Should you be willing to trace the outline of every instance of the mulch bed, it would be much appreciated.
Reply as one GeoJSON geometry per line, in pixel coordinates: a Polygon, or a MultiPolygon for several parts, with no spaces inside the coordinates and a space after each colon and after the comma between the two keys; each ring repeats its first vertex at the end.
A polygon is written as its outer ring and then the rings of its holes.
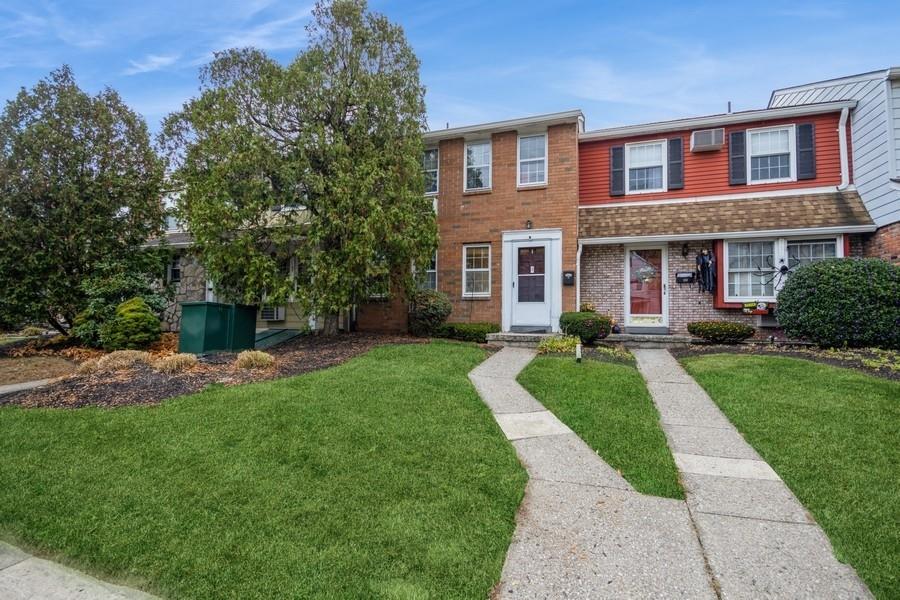
{"type": "Polygon", "coordinates": [[[805,348],[794,345],[789,346],[758,344],[732,345],[706,345],[694,344],[687,347],[680,347],[669,350],[677,358],[701,355],[729,353],[736,354],[767,355],[784,356],[803,359],[834,366],[854,369],[867,374],[893,380],[900,380],[900,365],[895,365],[895,369],[885,366],[876,367],[863,361],[878,361],[880,357],[877,353],[869,349],[839,350],[827,351],[814,346],[805,348]]]}
{"type": "Polygon", "coordinates": [[[262,370],[245,370],[233,366],[234,354],[222,353],[204,357],[198,366],[186,372],[175,374],[160,373],[145,365],[139,365],[124,371],[78,375],[62,378],[44,387],[0,397],[0,405],[15,405],[31,408],[41,407],[74,408],[92,406],[109,408],[130,405],[152,405],[173,397],[199,391],[211,384],[232,385],[291,376],[340,364],[379,345],[397,343],[423,343],[421,338],[357,333],[332,336],[303,336],[266,350],[276,359],[274,368],[262,370]]]}

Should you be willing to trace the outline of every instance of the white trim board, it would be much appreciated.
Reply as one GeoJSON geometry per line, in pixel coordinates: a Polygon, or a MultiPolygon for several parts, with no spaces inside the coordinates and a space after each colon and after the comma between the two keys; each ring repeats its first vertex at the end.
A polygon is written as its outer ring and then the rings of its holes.
{"type": "Polygon", "coordinates": [[[641,200],[637,199],[625,202],[608,202],[579,205],[579,209],[597,209],[634,206],[646,206],[670,204],[678,204],[717,201],[776,198],[802,195],[857,191],[853,184],[843,190],[839,190],[837,186],[827,186],[811,188],[798,188],[783,190],[777,190],[765,192],[746,192],[734,194],[699,196],[680,198],[649,200],[641,200]]]}
{"type": "Polygon", "coordinates": [[[757,231],[696,233],[686,234],[669,234],[646,236],[628,236],[601,238],[580,238],[578,243],[586,245],[602,245],[680,241],[720,239],[761,238],[802,236],[831,235],[846,233],[864,233],[873,232],[878,228],[874,225],[814,228],[788,229],[757,231]]]}

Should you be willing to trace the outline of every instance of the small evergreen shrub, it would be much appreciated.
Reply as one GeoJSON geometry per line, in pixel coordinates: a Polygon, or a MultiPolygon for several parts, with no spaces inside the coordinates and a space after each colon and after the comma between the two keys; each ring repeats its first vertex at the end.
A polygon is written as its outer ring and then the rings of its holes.
{"type": "Polygon", "coordinates": [[[560,327],[563,332],[569,335],[573,335],[579,337],[583,344],[593,344],[596,340],[604,338],[609,335],[612,325],[611,318],[592,312],[563,312],[560,317],[560,327]]]}
{"type": "MultiPolygon", "coordinates": [[[[150,364],[150,355],[146,352],[134,350],[121,350],[112,352],[102,357],[98,360],[94,371],[99,372],[109,372],[129,369],[138,364],[150,364]]],[[[85,367],[85,371],[90,370],[90,367],[85,367]]]]}
{"type": "Polygon", "coordinates": [[[104,349],[109,350],[132,349],[146,348],[161,337],[160,321],[143,298],[137,297],[121,303],[116,309],[114,317],[102,326],[100,333],[100,340],[104,349]]]}
{"type": "Polygon", "coordinates": [[[274,364],[275,360],[273,356],[265,352],[254,350],[246,350],[239,353],[235,361],[235,366],[242,369],[264,369],[271,368],[274,364]]]}
{"type": "Polygon", "coordinates": [[[537,354],[566,353],[574,353],[577,345],[580,341],[579,337],[568,335],[556,336],[543,339],[539,344],[537,350],[537,354]]]}
{"type": "Polygon", "coordinates": [[[874,347],[886,349],[900,349],[900,267],[879,259],[860,259],[846,258],[824,260],[802,266],[792,273],[779,295],[776,311],[777,320],[790,337],[806,339],[824,347],[874,347]]]}
{"type": "Polygon", "coordinates": [[[500,326],[495,323],[445,323],[439,327],[435,334],[436,337],[446,338],[478,343],[486,343],[486,336],[490,333],[496,333],[500,331],[500,326]]]}
{"type": "Polygon", "coordinates": [[[754,334],[754,328],[744,324],[725,321],[700,321],[688,323],[687,328],[688,332],[692,335],[713,343],[724,344],[736,344],[750,337],[754,334]]]}
{"type": "Polygon", "coordinates": [[[409,316],[409,327],[412,334],[418,336],[432,336],[446,320],[452,311],[452,306],[446,294],[432,290],[418,290],[412,295],[409,316]]]}
{"type": "Polygon", "coordinates": [[[198,359],[194,354],[186,353],[180,353],[161,358],[155,361],[152,366],[156,370],[163,373],[172,374],[186,371],[194,367],[198,364],[198,359]]]}

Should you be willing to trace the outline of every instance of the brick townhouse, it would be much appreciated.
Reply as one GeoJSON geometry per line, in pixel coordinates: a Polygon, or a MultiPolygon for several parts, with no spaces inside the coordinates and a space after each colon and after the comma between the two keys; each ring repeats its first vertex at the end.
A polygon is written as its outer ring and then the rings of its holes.
{"type": "MultiPolygon", "coordinates": [[[[763,327],[775,325],[772,313],[780,289],[796,266],[830,257],[873,255],[897,262],[900,252],[900,69],[895,68],[775,91],[766,109],[586,131],[580,110],[426,132],[423,161],[428,193],[434,200],[441,242],[429,270],[420,275],[424,286],[446,292],[453,306],[451,322],[495,322],[505,331],[558,331],[559,314],[587,302],[613,317],[624,331],[635,333],[683,333],[691,320],[728,319],[763,327]]],[[[376,298],[352,310],[343,324],[365,330],[405,330],[408,307],[403,297],[376,298]]],[[[292,328],[309,320],[295,311],[265,307],[260,312],[259,328],[292,328]]],[[[200,270],[195,274],[197,299],[214,297],[200,270]]],[[[193,271],[199,266],[183,258],[193,271]]]]}

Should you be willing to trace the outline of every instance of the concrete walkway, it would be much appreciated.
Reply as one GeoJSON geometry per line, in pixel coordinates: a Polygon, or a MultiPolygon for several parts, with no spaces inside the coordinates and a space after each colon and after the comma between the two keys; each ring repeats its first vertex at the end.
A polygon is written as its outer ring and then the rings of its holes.
{"type": "Polygon", "coordinates": [[[534,358],[534,350],[506,347],[470,372],[470,378],[514,448],[530,477],[496,595],[501,598],[713,598],[717,597],[685,502],[639,494],[576,435],[515,381],[516,375],[534,358]]]}
{"type": "Polygon", "coordinates": [[[9,394],[20,391],[32,389],[46,385],[52,381],[52,379],[42,379],[19,383],[3,385],[0,385],[0,396],[9,394]]]}
{"type": "Polygon", "coordinates": [[[714,579],[722,598],[872,598],[871,594],[852,568],[837,561],[827,537],[775,472],[744,439],[705,392],[667,351],[646,349],[633,351],[661,417],[662,424],[685,488],[688,505],[714,579]]]}
{"type": "Polygon", "coordinates": [[[77,571],[53,562],[31,556],[10,545],[0,542],[0,599],[9,600],[153,600],[155,597],[133,589],[104,582],[77,571]]]}

